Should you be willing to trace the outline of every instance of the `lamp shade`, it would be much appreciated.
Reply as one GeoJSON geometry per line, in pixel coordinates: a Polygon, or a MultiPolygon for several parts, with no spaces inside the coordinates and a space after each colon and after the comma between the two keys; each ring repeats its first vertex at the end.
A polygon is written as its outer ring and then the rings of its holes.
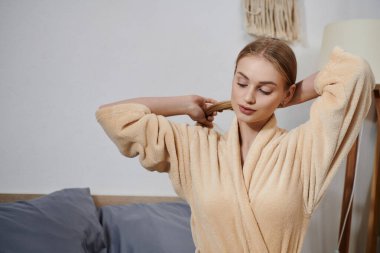
{"type": "Polygon", "coordinates": [[[339,46],[346,51],[363,57],[369,63],[374,74],[376,83],[380,84],[380,19],[354,19],[352,20],[347,20],[328,24],[325,28],[324,31],[320,56],[319,67],[321,68],[328,61],[330,53],[335,46],[339,46]]]}

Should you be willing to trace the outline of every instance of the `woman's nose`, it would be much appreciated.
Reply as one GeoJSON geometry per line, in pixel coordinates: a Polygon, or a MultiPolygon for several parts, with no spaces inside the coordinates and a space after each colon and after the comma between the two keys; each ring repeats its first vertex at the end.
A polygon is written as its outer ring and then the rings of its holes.
{"type": "Polygon", "coordinates": [[[247,92],[244,97],[245,102],[249,104],[254,104],[256,102],[255,97],[255,93],[253,88],[251,86],[250,88],[247,92]]]}

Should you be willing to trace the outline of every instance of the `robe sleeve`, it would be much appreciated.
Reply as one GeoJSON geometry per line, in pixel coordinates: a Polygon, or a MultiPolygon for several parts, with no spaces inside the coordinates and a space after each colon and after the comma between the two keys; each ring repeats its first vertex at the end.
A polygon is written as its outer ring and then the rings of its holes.
{"type": "Polygon", "coordinates": [[[190,185],[190,174],[187,169],[189,161],[189,146],[188,144],[190,127],[184,124],[178,124],[171,122],[163,116],[152,114],[149,108],[142,104],[129,103],[100,108],[96,113],[96,118],[101,125],[108,136],[116,145],[121,153],[128,157],[134,157],[139,156],[139,160],[142,166],[151,171],[168,172],[173,185],[174,189],[179,196],[186,199],[186,195],[187,189],[190,185]]]}
{"type": "Polygon", "coordinates": [[[367,62],[361,58],[346,52],[339,48],[335,48],[330,57],[329,61],[316,77],[314,85],[316,92],[320,95],[314,102],[311,107],[309,121],[299,127],[300,134],[298,150],[301,166],[301,178],[303,185],[303,193],[304,205],[307,213],[311,213],[318,204],[342,161],[347,155],[360,131],[363,122],[370,108],[372,96],[372,92],[375,86],[374,78],[370,68],[367,62]]]}

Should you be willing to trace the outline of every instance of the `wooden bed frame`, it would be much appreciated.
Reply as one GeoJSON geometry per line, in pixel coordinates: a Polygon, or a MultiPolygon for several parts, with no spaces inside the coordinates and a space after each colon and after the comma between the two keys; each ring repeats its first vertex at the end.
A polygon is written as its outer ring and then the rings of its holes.
{"type": "MultiPolygon", "coordinates": [[[[148,203],[169,202],[176,202],[183,201],[180,197],[158,196],[139,196],[105,195],[92,195],[94,201],[96,206],[99,207],[107,205],[122,205],[138,203],[148,203]]],[[[45,196],[47,194],[0,194],[0,203],[4,203],[17,201],[24,200],[29,200],[45,196]]]]}

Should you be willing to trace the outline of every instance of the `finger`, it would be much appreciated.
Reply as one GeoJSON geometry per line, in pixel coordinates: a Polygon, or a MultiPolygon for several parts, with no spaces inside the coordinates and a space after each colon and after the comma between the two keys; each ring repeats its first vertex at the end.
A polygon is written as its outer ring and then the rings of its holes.
{"type": "Polygon", "coordinates": [[[209,121],[208,120],[206,124],[203,125],[208,128],[212,128],[213,127],[213,123],[209,121]]]}
{"type": "Polygon", "coordinates": [[[210,98],[205,98],[205,103],[209,103],[214,104],[218,102],[217,100],[210,98]]]}
{"type": "Polygon", "coordinates": [[[207,119],[209,121],[213,121],[214,119],[214,117],[212,116],[208,116],[207,119]]]}
{"type": "Polygon", "coordinates": [[[200,120],[197,122],[206,127],[210,127],[208,128],[212,127],[213,123],[212,125],[212,122],[209,121],[205,119],[204,120],[200,120]]]}

